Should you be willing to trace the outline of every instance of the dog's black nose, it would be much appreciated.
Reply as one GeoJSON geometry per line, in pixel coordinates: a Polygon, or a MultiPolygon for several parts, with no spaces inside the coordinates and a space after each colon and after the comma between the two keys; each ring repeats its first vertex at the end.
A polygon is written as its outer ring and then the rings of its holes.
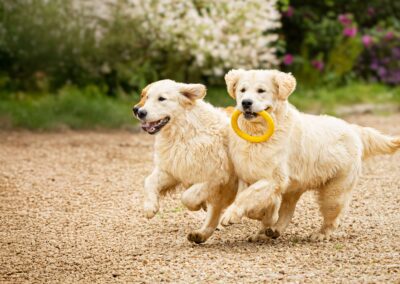
{"type": "Polygon", "coordinates": [[[139,109],[141,110],[138,110],[138,114],[137,114],[140,119],[144,119],[146,117],[147,113],[147,111],[143,109],[139,109]]]}
{"type": "Polygon", "coordinates": [[[252,106],[253,102],[254,101],[246,99],[242,101],[242,106],[244,109],[248,109],[252,106]]]}
{"type": "Polygon", "coordinates": [[[135,116],[138,114],[139,108],[140,107],[134,106],[133,109],[132,109],[135,116]]]}

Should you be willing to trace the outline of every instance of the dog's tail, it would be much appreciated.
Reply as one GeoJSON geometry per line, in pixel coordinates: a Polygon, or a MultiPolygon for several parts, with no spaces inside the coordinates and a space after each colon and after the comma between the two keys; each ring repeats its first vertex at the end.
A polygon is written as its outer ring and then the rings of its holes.
{"type": "Polygon", "coordinates": [[[391,154],[395,152],[400,149],[400,137],[392,137],[381,133],[377,130],[372,128],[367,127],[363,127],[356,125],[354,126],[359,134],[362,141],[363,147],[363,159],[366,159],[372,156],[386,154],[391,154]]]}

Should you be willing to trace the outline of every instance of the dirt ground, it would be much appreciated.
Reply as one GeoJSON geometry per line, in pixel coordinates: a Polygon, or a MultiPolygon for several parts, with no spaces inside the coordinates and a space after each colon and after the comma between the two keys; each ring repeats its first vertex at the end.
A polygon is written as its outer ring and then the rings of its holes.
{"type": "MultiPolygon", "coordinates": [[[[400,154],[375,158],[365,163],[363,177],[356,189],[351,206],[333,240],[325,242],[314,243],[308,240],[308,235],[319,227],[321,219],[311,193],[305,194],[298,205],[294,218],[286,234],[279,239],[255,243],[247,242],[247,237],[257,231],[257,224],[250,220],[216,232],[205,244],[197,245],[187,242],[186,235],[192,230],[201,226],[205,212],[190,212],[181,206],[178,194],[167,197],[162,203],[161,212],[150,221],[141,216],[142,182],[152,167],[152,136],[122,132],[85,132],[35,133],[19,131],[0,133],[0,283],[80,283],[105,282],[153,283],[162,282],[185,283],[319,282],[324,283],[378,282],[400,283],[400,154]]],[[[400,134],[400,114],[383,117],[365,116],[347,118],[351,121],[372,126],[391,134],[400,134]]]]}

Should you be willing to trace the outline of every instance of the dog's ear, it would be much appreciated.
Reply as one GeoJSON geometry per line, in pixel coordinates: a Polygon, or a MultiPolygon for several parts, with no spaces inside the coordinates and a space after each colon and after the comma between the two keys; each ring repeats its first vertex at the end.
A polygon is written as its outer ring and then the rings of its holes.
{"type": "Polygon", "coordinates": [[[232,69],[224,76],[227,87],[228,94],[233,98],[236,99],[236,94],[235,96],[236,88],[237,84],[241,75],[243,74],[244,70],[242,69],[232,69]]]}
{"type": "Polygon", "coordinates": [[[204,85],[200,84],[187,84],[181,83],[179,89],[180,93],[184,96],[192,101],[193,101],[204,98],[206,94],[206,88],[204,85]]]}
{"type": "Polygon", "coordinates": [[[277,89],[278,98],[281,100],[286,100],[295,89],[296,87],[296,80],[292,74],[290,73],[285,73],[280,71],[276,71],[273,79],[277,89]]]}

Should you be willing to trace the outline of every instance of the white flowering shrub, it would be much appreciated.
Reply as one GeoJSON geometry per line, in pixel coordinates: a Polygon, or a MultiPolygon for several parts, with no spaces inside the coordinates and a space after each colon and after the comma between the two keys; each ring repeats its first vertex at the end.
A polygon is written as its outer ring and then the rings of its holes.
{"type": "Polygon", "coordinates": [[[274,44],[279,37],[273,31],[280,26],[280,15],[276,7],[276,0],[220,0],[216,1],[198,0],[181,1],[177,0],[130,0],[133,17],[141,19],[143,29],[157,47],[163,50],[175,51],[176,56],[187,59],[188,67],[201,69],[201,73],[208,75],[221,76],[225,70],[232,68],[253,68],[270,67],[279,63],[275,55],[274,44]]]}
{"type": "Polygon", "coordinates": [[[133,89],[139,89],[149,82],[162,78],[168,78],[185,81],[199,80],[205,77],[209,79],[221,79],[225,71],[231,68],[267,68],[279,63],[275,54],[275,47],[278,37],[274,30],[280,26],[280,16],[276,7],[276,0],[34,0],[1,0],[0,5],[0,67],[4,67],[6,76],[19,84],[28,88],[38,80],[45,80],[51,88],[55,89],[68,82],[80,85],[95,84],[112,93],[122,89],[129,92],[133,89]]]}

